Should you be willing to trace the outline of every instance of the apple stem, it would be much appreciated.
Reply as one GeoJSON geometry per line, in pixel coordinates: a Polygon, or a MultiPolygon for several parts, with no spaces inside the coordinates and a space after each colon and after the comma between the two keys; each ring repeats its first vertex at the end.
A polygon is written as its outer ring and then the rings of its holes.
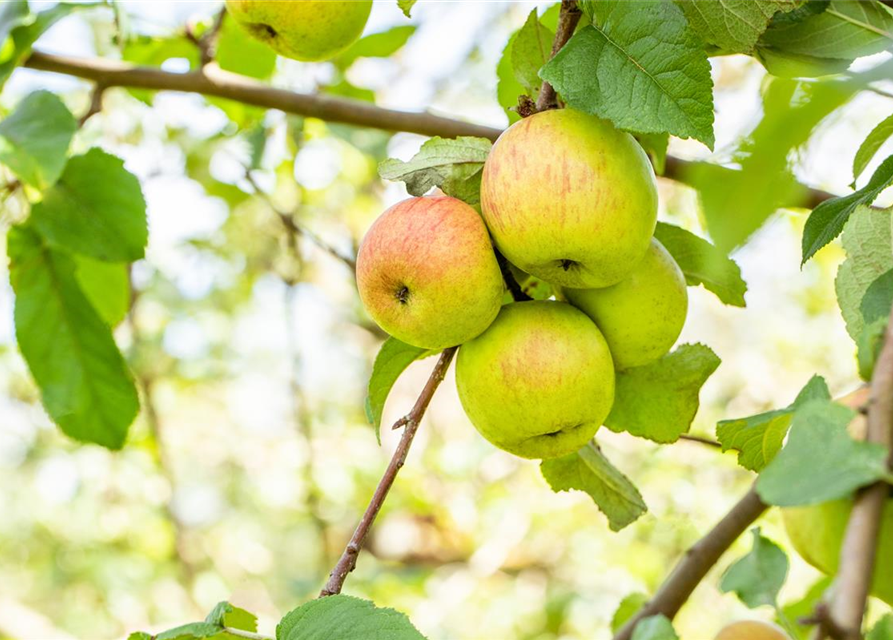
{"type": "Polygon", "coordinates": [[[323,597],[339,594],[347,577],[355,569],[359,553],[376,518],[386,499],[399,471],[403,466],[423,416],[436,390],[442,381],[458,347],[451,347],[443,351],[417,400],[409,414],[398,420],[395,426],[405,426],[402,436],[365,512],[345,549],[329,576],[327,583],[318,596],[323,597]]]}
{"type": "Polygon", "coordinates": [[[502,253],[494,247],[494,252],[507,289],[510,293],[515,302],[528,301],[534,299],[526,293],[517,281],[512,272],[508,261],[502,253]]]}

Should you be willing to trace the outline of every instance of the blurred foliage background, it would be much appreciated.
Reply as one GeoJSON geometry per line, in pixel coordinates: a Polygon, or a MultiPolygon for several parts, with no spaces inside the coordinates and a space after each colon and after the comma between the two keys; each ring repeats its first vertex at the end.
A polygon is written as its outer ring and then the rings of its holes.
{"type": "MultiPolygon", "coordinates": [[[[377,178],[376,165],[387,157],[410,158],[424,138],[327,124],[198,96],[111,89],[103,110],[76,135],[74,152],[97,144],[122,157],[143,184],[152,230],[147,258],[133,266],[130,311],[116,334],[140,383],[144,408],[122,452],[76,444],[50,425],[14,343],[11,293],[3,273],[0,312],[0,639],[119,638],[136,629],[162,629],[202,616],[222,598],[260,614],[262,629],[317,592],[368,500],[398,436],[386,431],[380,448],[363,412],[366,380],[382,336],[361,310],[350,268],[318,244],[349,258],[372,219],[406,192],[377,178]],[[290,231],[280,215],[294,220],[311,235],[290,231]]],[[[346,591],[403,610],[431,640],[559,640],[608,638],[611,617],[624,595],[654,590],[677,558],[723,514],[752,481],[730,455],[688,441],[665,447],[604,430],[598,438],[609,456],[639,487],[651,511],[616,535],[585,494],[552,494],[535,464],[501,453],[478,436],[461,411],[450,374],[425,419],[415,446],[346,591]]],[[[734,254],[749,286],[746,309],[726,307],[702,289],[691,289],[691,312],[681,341],[707,343],[724,361],[704,388],[693,432],[711,436],[717,421],[787,405],[814,372],[823,375],[836,395],[858,387],[854,352],[835,302],[833,279],[843,254],[837,242],[799,268],[803,211],[780,211],[734,254]]],[[[308,65],[277,58],[225,22],[220,65],[288,89],[330,91],[406,110],[424,109],[497,127],[509,122],[496,97],[497,63],[508,38],[537,3],[420,3],[408,22],[392,2],[376,2],[367,33],[388,31],[382,57],[343,57],[331,63],[308,65]]],[[[752,58],[730,56],[712,59],[717,104],[716,153],[693,141],[671,140],[671,153],[685,158],[744,164],[752,157],[790,163],[801,182],[844,194],[855,148],[893,106],[890,81],[846,95],[774,80],[752,58]],[[790,113],[809,93],[813,111],[790,113]]],[[[184,24],[209,24],[219,3],[129,2],[78,12],[55,25],[37,44],[42,51],[119,58],[181,72],[197,65],[197,50],[184,36],[184,24]]],[[[730,619],[751,615],[733,595],[717,591],[717,576],[750,545],[745,536],[700,587],[675,623],[683,638],[706,639],[730,619]]],[[[711,204],[729,185],[714,175],[704,187],[704,207],[691,187],[661,179],[661,217],[704,235],[711,204]]],[[[60,92],[76,114],[90,103],[87,83],[24,69],[16,71],[1,97],[4,112],[37,87],[60,92]]],[[[429,359],[412,365],[387,401],[385,424],[407,412],[434,362],[429,359]]],[[[793,569],[781,600],[796,602],[820,576],[792,553],[793,569]]],[[[744,192],[770,201],[779,186],[758,170],[744,192]]],[[[762,522],[764,534],[786,546],[778,515],[772,511],[762,522]]],[[[726,198],[722,215],[742,220],[750,204],[726,198]]],[[[9,197],[1,215],[6,227],[22,209],[9,197]]],[[[891,57],[882,54],[856,63],[868,68],[891,57]]]]}

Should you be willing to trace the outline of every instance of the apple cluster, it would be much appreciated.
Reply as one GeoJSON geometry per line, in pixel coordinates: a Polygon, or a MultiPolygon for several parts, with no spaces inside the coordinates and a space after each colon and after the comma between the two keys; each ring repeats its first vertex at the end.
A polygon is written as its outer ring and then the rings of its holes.
{"type": "Polygon", "coordinates": [[[613,405],[616,371],[647,364],[667,354],[680,334],[688,308],[685,278],[672,257],[653,236],[657,213],[657,188],[651,164],[636,140],[604,120],[570,109],[544,111],[517,122],[498,138],[484,166],[481,189],[481,212],[452,197],[414,197],[390,207],[372,224],[360,247],[357,263],[358,290],[367,312],[389,334],[409,344],[434,351],[460,344],[455,377],[462,405],[476,429],[493,444],[522,458],[551,458],[574,452],[589,441],[606,419],[613,405]],[[493,245],[519,270],[552,284],[560,299],[504,303],[504,282],[493,245]]]}

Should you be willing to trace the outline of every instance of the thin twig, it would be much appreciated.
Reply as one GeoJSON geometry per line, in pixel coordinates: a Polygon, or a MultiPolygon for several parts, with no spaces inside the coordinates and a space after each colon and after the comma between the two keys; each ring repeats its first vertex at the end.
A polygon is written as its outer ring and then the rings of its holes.
{"type": "Polygon", "coordinates": [[[697,443],[714,448],[722,448],[722,444],[719,442],[708,437],[691,434],[681,434],[678,439],[697,443]]]}
{"type": "MultiPolygon", "coordinates": [[[[222,70],[212,63],[197,72],[177,73],[100,58],[79,58],[50,54],[35,50],[24,63],[24,67],[78,77],[103,83],[107,87],[124,87],[185,92],[220,97],[251,105],[329,121],[390,131],[399,131],[440,137],[476,136],[494,140],[502,133],[501,129],[478,125],[422,112],[409,112],[380,108],[366,102],[322,94],[301,93],[274,88],[250,78],[222,70]]],[[[708,163],[688,161],[668,156],[663,177],[695,186],[694,176],[698,167],[708,163]]],[[[826,191],[804,187],[800,196],[782,206],[814,208],[818,203],[837,196],[826,191]]]]}
{"type": "Polygon", "coordinates": [[[612,640],[630,640],[638,622],[653,615],[662,614],[672,619],[707,573],[731,545],[767,508],[757,494],[753,486],[733,507],[708,534],[689,549],[651,600],[644,606],[618,630],[612,640]]]}
{"type": "MultiPolygon", "coordinates": [[[[550,58],[556,55],[572,36],[581,17],[583,12],[578,8],[576,0],[562,0],[556,33],[553,42],[550,58]]],[[[557,103],[557,95],[550,83],[543,81],[536,103],[536,111],[542,111],[555,107],[557,103]]]]}
{"type": "Polygon", "coordinates": [[[505,257],[499,250],[494,247],[494,252],[507,289],[510,293],[516,302],[532,300],[532,297],[525,293],[513,275],[510,265],[505,257]]]}
{"type": "Polygon", "coordinates": [[[403,419],[405,426],[401,439],[379,483],[367,508],[350,540],[330,575],[327,583],[320,593],[320,598],[340,593],[347,576],[355,568],[358,555],[364,544],[371,527],[385,500],[394,482],[399,471],[405,463],[408,453],[423,416],[436,390],[442,381],[458,347],[452,347],[443,351],[428,380],[409,414],[403,419]]]}
{"type": "Polygon", "coordinates": [[[91,95],[90,104],[87,111],[78,119],[78,128],[83,127],[92,116],[101,112],[102,108],[102,101],[104,93],[106,89],[105,85],[98,83],[94,86],[91,95]]]}
{"type": "Polygon", "coordinates": [[[224,632],[236,637],[245,638],[249,640],[276,640],[272,637],[257,633],[229,627],[224,627],[224,632]]]}
{"type": "MultiPolygon", "coordinates": [[[[841,551],[836,586],[828,608],[829,633],[838,640],[856,640],[861,638],[861,629],[864,612],[874,570],[882,512],[891,487],[884,481],[880,481],[858,493],[847,526],[841,551]]],[[[887,327],[883,346],[874,368],[867,419],[867,440],[884,446],[891,450],[888,459],[888,467],[893,468],[893,364],[893,321],[887,327]]]]}

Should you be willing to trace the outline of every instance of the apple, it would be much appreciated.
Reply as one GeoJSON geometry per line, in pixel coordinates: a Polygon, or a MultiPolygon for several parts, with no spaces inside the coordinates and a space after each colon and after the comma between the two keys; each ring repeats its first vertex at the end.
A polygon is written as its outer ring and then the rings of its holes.
{"type": "Polygon", "coordinates": [[[343,51],[357,40],[363,31],[372,7],[372,0],[339,1],[327,0],[226,0],[226,5],[231,17],[251,35],[269,46],[281,55],[301,61],[317,61],[330,59],[343,51]]]}
{"type": "Polygon", "coordinates": [[[567,108],[542,112],[516,122],[498,138],[484,166],[481,191],[483,215],[496,245],[508,260],[524,271],[553,284],[577,288],[594,288],[610,286],[626,278],[645,253],[655,229],[658,199],[654,174],[647,156],[632,136],[617,129],[608,121],[567,108]]]}
{"type": "Polygon", "coordinates": [[[731,623],[723,628],[714,639],[717,640],[791,640],[790,636],[779,627],[777,625],[767,622],[755,620],[744,620],[731,623]]]}
{"type": "Polygon", "coordinates": [[[496,319],[486,331],[460,348],[456,367],[456,382],[461,403],[471,422],[484,437],[497,447],[523,458],[540,459],[556,457],[576,451],[588,442],[605,420],[613,404],[615,373],[609,349],[600,331],[586,315],[566,303],[553,301],[530,301],[509,304],[503,307],[496,319]]]}
{"type": "Polygon", "coordinates": [[[488,327],[498,314],[503,298],[504,284],[486,227],[477,211],[462,201],[451,197],[418,197],[405,200],[387,209],[373,224],[364,237],[357,258],[357,282],[361,301],[369,314],[381,328],[401,341],[425,349],[441,349],[457,345],[476,337],[488,327]]]}
{"type": "Polygon", "coordinates": [[[643,365],[658,359],[669,352],[679,336],[685,321],[688,303],[686,283],[683,273],[673,258],[657,239],[653,239],[644,257],[627,278],[612,286],[599,289],[563,289],[563,295],[568,301],[588,315],[601,330],[610,348],[616,368],[620,370],[643,365]]]}
{"type": "MultiPolygon", "coordinates": [[[[838,569],[841,549],[852,506],[852,500],[843,499],[804,507],[793,507],[782,509],[783,520],[793,547],[806,562],[828,575],[835,575],[838,569]]],[[[893,496],[885,502],[878,541],[878,548],[871,590],[871,594],[893,606],[893,526],[893,496]]]]}

